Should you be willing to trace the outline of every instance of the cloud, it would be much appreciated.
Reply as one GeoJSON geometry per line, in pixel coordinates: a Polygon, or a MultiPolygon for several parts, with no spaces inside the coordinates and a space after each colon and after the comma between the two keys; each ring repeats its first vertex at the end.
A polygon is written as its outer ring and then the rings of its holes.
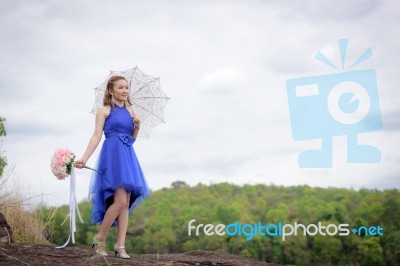
{"type": "MultiPolygon", "coordinates": [[[[30,1],[4,1],[0,3],[0,33],[3,40],[0,44],[0,115],[6,117],[9,134],[3,141],[10,162],[16,162],[16,179],[36,192],[57,192],[67,203],[68,187],[54,179],[48,165],[49,158],[56,148],[67,147],[81,156],[94,129],[94,116],[89,114],[94,100],[93,88],[103,82],[110,70],[125,70],[136,65],[149,75],[161,77],[161,87],[171,99],[165,107],[165,124],[159,126],[151,133],[150,140],[140,139],[135,143],[135,149],[152,189],[157,189],[179,179],[189,183],[225,181],[240,183],[308,184],[321,186],[388,187],[397,185],[391,177],[398,169],[398,104],[393,102],[399,95],[397,84],[399,54],[397,37],[400,28],[398,3],[394,1],[338,1],[323,1],[309,2],[287,1],[196,1],[192,2],[174,1],[120,2],[100,1],[42,1],[38,4],[30,1]],[[285,83],[288,78],[333,72],[312,58],[319,49],[338,61],[337,38],[349,38],[348,57],[350,61],[370,46],[375,55],[359,69],[373,68],[377,70],[384,130],[360,138],[367,143],[377,146],[382,152],[382,163],[375,165],[349,165],[344,162],[345,144],[335,145],[341,156],[335,156],[334,169],[314,170],[298,169],[297,156],[301,151],[318,146],[318,142],[296,142],[292,140],[285,83]]],[[[90,173],[81,170],[81,198],[86,196],[84,189],[90,173]]],[[[94,166],[99,147],[88,163],[94,166]]]]}
{"type": "Polygon", "coordinates": [[[312,4],[300,1],[290,1],[289,5],[287,1],[276,2],[272,4],[279,7],[277,9],[282,20],[291,19],[298,21],[306,21],[309,23],[329,23],[333,22],[338,23],[346,23],[365,18],[371,15],[375,11],[384,5],[384,1],[376,0],[370,1],[360,0],[349,2],[345,0],[334,1],[334,2],[327,0],[316,0],[312,4]]]}
{"type": "Polygon", "coordinates": [[[384,107],[384,112],[382,112],[383,122],[383,129],[386,130],[392,131],[396,131],[400,130],[400,102],[393,102],[390,104],[386,104],[384,107]]]}
{"type": "Polygon", "coordinates": [[[222,95],[233,92],[234,90],[238,90],[243,89],[246,82],[246,75],[244,71],[234,66],[219,68],[215,69],[212,73],[207,73],[199,82],[198,86],[203,92],[203,90],[213,94],[218,94],[222,95]]]}

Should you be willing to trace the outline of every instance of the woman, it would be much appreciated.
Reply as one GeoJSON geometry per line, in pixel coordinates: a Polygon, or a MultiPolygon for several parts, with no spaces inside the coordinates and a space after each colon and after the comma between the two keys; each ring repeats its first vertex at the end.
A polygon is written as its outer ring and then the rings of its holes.
{"type": "Polygon", "coordinates": [[[114,246],[115,255],[126,259],[130,258],[125,249],[125,241],[128,224],[128,218],[134,207],[141,203],[143,199],[150,196],[150,191],[132,146],[135,141],[140,129],[140,122],[133,110],[129,97],[129,89],[127,80],[121,76],[113,76],[108,80],[104,95],[103,106],[98,109],[96,116],[95,129],[83,157],[75,162],[75,167],[80,168],[84,167],[87,161],[98,145],[101,139],[103,130],[106,138],[100,153],[97,167],[98,171],[93,175],[90,187],[89,197],[93,204],[92,211],[92,223],[101,225],[100,231],[93,239],[93,246],[96,254],[107,256],[105,246],[107,234],[111,226],[118,226],[117,241],[114,246]]]}

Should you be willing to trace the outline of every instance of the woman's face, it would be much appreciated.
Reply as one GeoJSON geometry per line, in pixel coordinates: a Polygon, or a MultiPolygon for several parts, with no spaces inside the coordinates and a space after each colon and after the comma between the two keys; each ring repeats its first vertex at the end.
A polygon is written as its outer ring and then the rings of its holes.
{"type": "Polygon", "coordinates": [[[114,84],[113,88],[111,91],[111,93],[116,101],[121,102],[123,102],[127,100],[129,96],[129,88],[127,83],[126,80],[122,79],[115,81],[114,84]]]}

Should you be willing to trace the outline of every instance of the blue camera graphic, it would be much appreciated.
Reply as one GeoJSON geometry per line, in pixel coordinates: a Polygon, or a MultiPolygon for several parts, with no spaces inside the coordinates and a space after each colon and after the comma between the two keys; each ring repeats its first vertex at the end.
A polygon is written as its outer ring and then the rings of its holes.
{"type": "MultiPolygon", "coordinates": [[[[379,102],[375,69],[353,71],[290,79],[286,82],[292,132],[294,140],[308,140],[321,138],[321,150],[308,150],[300,154],[298,160],[300,168],[332,168],[332,138],[336,136],[347,135],[347,163],[378,163],[381,159],[381,153],[376,147],[368,145],[359,145],[357,139],[358,133],[377,131],[382,129],[382,123],[379,102]]],[[[318,52],[317,59],[334,67],[326,57],[318,52]]],[[[347,44],[347,40],[338,40],[342,51],[347,44]]],[[[359,62],[370,56],[370,50],[363,55],[359,62]]],[[[342,61],[344,66],[344,55],[342,61]]]]}

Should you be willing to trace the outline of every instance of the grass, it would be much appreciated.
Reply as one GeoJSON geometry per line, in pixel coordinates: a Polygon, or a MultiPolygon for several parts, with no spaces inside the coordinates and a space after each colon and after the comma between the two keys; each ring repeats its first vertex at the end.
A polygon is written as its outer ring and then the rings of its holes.
{"type": "MultiPolygon", "coordinates": [[[[13,240],[16,243],[45,244],[50,244],[50,242],[46,239],[49,238],[46,228],[48,228],[53,217],[56,209],[53,209],[50,213],[45,214],[42,207],[40,207],[34,211],[28,211],[26,207],[29,206],[31,199],[42,196],[41,195],[32,197],[28,196],[24,196],[19,188],[19,186],[14,184],[12,191],[7,191],[4,186],[0,186],[0,211],[5,217],[12,230],[13,240]],[[47,218],[43,216],[47,214],[47,218]]],[[[3,177],[0,183],[4,184],[10,174],[6,177],[3,177]]]]}

